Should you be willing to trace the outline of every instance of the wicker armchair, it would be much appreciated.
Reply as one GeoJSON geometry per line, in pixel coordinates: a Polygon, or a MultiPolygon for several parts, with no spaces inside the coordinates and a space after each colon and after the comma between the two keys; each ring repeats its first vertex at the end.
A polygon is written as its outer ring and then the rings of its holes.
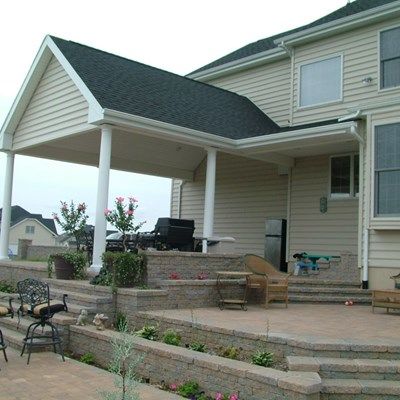
{"type": "Polygon", "coordinates": [[[288,281],[290,274],[284,273],[279,271],[265,259],[256,255],[251,254],[247,254],[244,258],[245,269],[253,273],[249,278],[249,288],[261,289],[265,289],[265,307],[268,308],[268,304],[272,301],[283,301],[288,308],[288,281]]]}

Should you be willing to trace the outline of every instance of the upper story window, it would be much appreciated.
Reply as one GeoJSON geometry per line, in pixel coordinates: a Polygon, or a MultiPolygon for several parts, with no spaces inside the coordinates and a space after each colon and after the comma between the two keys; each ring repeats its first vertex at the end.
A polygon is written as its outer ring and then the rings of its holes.
{"type": "Polygon", "coordinates": [[[25,233],[28,234],[34,234],[35,232],[35,226],[26,226],[25,233]]]}
{"type": "Polygon", "coordinates": [[[330,194],[331,198],[349,198],[358,196],[359,192],[359,154],[351,154],[349,155],[332,156],[330,166],[330,194]]]}
{"type": "Polygon", "coordinates": [[[393,87],[400,86],[400,27],[387,30],[380,32],[380,77],[381,89],[389,88],[393,87]]]}
{"type": "Polygon", "coordinates": [[[375,216],[400,216],[400,123],[377,126],[375,129],[375,181],[374,185],[375,191],[375,216]]]}
{"type": "Polygon", "coordinates": [[[304,107],[323,104],[338,101],[340,101],[342,97],[342,55],[338,55],[333,57],[324,59],[301,65],[300,68],[300,81],[299,104],[300,107],[304,107]]]}

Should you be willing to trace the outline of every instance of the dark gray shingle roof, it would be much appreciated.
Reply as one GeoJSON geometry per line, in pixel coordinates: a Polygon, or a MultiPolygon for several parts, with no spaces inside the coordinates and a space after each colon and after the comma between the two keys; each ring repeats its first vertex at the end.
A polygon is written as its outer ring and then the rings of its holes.
{"type": "Polygon", "coordinates": [[[278,38],[330,22],[374,8],[390,3],[398,0],[356,0],[309,24],[257,41],[249,44],[202,67],[192,72],[188,75],[207,70],[211,68],[215,67],[260,53],[277,47],[274,42],[278,38]]]}
{"type": "Polygon", "coordinates": [[[70,41],[52,37],[57,46],[97,100],[102,107],[130,114],[148,118],[229,138],[236,139],[277,132],[280,127],[247,98],[225,90],[162,70],[99,50],[70,41]]]}

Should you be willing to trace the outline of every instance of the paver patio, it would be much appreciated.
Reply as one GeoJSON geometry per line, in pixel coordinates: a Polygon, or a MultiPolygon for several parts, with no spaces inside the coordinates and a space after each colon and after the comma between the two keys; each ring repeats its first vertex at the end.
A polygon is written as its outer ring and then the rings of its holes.
{"type": "MultiPolygon", "coordinates": [[[[113,375],[108,372],[98,368],[84,364],[74,360],[66,358],[66,363],[62,362],[60,357],[52,353],[36,353],[32,355],[30,365],[26,365],[26,357],[20,357],[18,352],[8,347],[7,354],[10,362],[6,363],[0,354],[0,400],[76,400],[80,399],[91,400],[101,400],[98,390],[110,390],[113,386],[113,375]]],[[[148,385],[139,384],[140,400],[178,400],[182,398],[173,394],[159,390],[148,385]]]]}
{"type": "Polygon", "coordinates": [[[221,310],[215,307],[190,310],[174,310],[154,311],[150,313],[180,320],[191,321],[192,311],[196,322],[216,327],[254,333],[265,333],[268,320],[269,332],[308,338],[313,337],[332,339],[343,339],[351,341],[385,341],[399,345],[400,319],[400,314],[386,314],[386,309],[377,309],[373,314],[370,306],[350,306],[331,304],[327,305],[305,304],[289,304],[288,310],[279,304],[272,304],[268,310],[258,306],[250,306],[247,311],[243,311],[238,308],[221,310]]]}

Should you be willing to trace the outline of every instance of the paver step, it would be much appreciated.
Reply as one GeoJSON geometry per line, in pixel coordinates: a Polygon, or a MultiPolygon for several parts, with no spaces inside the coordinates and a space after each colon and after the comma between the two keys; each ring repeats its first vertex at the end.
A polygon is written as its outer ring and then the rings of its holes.
{"type": "Polygon", "coordinates": [[[362,296],[371,297],[372,293],[370,290],[366,290],[358,288],[340,287],[334,287],[312,286],[297,286],[291,287],[289,284],[289,293],[301,293],[332,294],[340,294],[348,296],[349,295],[355,295],[362,296]]]}
{"type": "Polygon", "coordinates": [[[376,399],[389,400],[400,399],[400,381],[382,380],[368,380],[346,379],[322,379],[321,400],[342,400],[346,399],[369,400],[376,399]]]}
{"type": "Polygon", "coordinates": [[[299,294],[293,294],[289,293],[289,302],[296,302],[319,303],[343,303],[350,298],[355,304],[360,304],[371,305],[372,300],[368,297],[362,296],[361,298],[360,296],[334,295],[329,294],[325,295],[318,294],[305,294],[307,293],[299,294]]]}
{"type": "Polygon", "coordinates": [[[111,291],[110,287],[106,286],[92,285],[88,281],[74,280],[67,280],[51,279],[47,278],[43,279],[48,283],[50,287],[50,292],[53,289],[59,289],[65,292],[69,291],[74,292],[90,294],[102,296],[106,296],[111,295],[111,291]]]}
{"type": "Polygon", "coordinates": [[[292,356],[288,356],[287,359],[289,370],[295,371],[314,372],[318,372],[322,378],[339,379],[381,380],[400,380],[400,360],[366,359],[354,359],[338,358],[316,357],[292,356]]]}
{"type": "Polygon", "coordinates": [[[112,303],[112,295],[106,296],[102,296],[83,293],[76,292],[68,290],[61,289],[57,289],[51,288],[50,293],[51,297],[57,299],[62,299],[64,294],[68,294],[68,302],[75,303],[91,307],[95,307],[100,304],[108,304],[112,303]]]}
{"type": "MultiPolygon", "coordinates": [[[[22,350],[23,344],[23,339],[25,336],[25,331],[16,331],[3,326],[1,326],[1,328],[5,342],[9,347],[19,350],[19,351],[22,350]]],[[[35,349],[38,350],[39,348],[35,349]]]]}
{"type": "Polygon", "coordinates": [[[349,287],[360,288],[360,282],[356,281],[338,280],[325,280],[317,278],[313,278],[312,276],[308,277],[294,276],[289,277],[289,287],[298,285],[302,286],[309,286],[332,287],[349,287]]]}

